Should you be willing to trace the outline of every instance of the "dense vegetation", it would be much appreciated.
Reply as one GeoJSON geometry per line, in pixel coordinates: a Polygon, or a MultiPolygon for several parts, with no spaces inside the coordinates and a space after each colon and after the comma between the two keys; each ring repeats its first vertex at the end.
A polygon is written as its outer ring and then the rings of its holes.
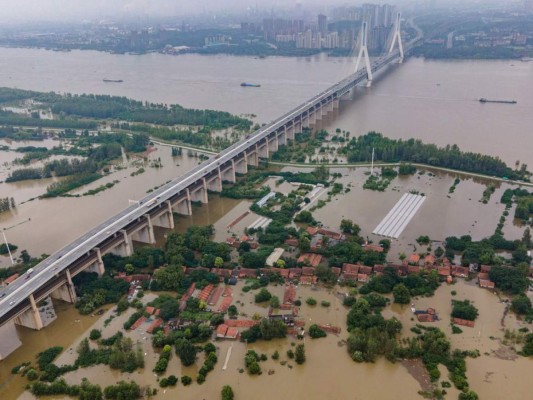
{"type": "Polygon", "coordinates": [[[407,162],[420,163],[470,172],[513,179],[528,180],[530,175],[524,164],[519,170],[513,170],[497,157],[468,152],[463,152],[455,145],[442,148],[432,144],[426,144],[419,140],[412,139],[406,140],[389,139],[376,132],[371,132],[365,135],[350,140],[342,150],[346,155],[349,162],[370,162],[372,158],[372,149],[375,149],[375,161],[392,162],[407,162]]]}

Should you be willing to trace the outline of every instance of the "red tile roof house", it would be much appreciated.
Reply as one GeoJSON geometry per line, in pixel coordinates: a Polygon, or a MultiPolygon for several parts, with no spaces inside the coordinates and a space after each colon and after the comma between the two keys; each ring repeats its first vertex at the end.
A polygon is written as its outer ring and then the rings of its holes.
{"type": "Polygon", "coordinates": [[[255,269],[244,268],[240,268],[239,273],[239,278],[253,278],[257,277],[257,272],[259,272],[255,269]]]}
{"type": "Polygon", "coordinates": [[[452,266],[452,275],[456,277],[458,277],[467,278],[469,275],[469,269],[468,267],[456,266],[452,266]]]}
{"type": "Polygon", "coordinates": [[[318,230],[318,234],[319,233],[330,238],[331,239],[340,241],[345,239],[345,235],[338,231],[337,231],[330,229],[321,228],[318,230]]]}
{"type": "Polygon", "coordinates": [[[414,266],[410,265],[409,267],[408,265],[408,274],[415,274],[420,272],[421,268],[420,266],[414,266]]]}
{"type": "Polygon", "coordinates": [[[368,274],[360,273],[357,276],[357,280],[364,283],[368,281],[369,277],[368,274]]]}
{"type": "Polygon", "coordinates": [[[337,267],[332,267],[330,268],[332,273],[338,278],[339,277],[341,272],[341,268],[337,267]]]}
{"type": "Polygon", "coordinates": [[[358,273],[359,271],[360,265],[354,264],[345,263],[342,265],[342,269],[343,273],[347,273],[345,272],[352,273],[358,273]]]}
{"type": "Polygon", "coordinates": [[[480,268],[480,272],[483,273],[487,273],[491,270],[491,266],[489,265],[481,265],[480,268]]]}
{"type": "Polygon", "coordinates": [[[318,266],[322,261],[322,257],[320,254],[306,253],[301,255],[300,256],[297,261],[299,263],[303,263],[311,266],[314,267],[318,266]]]}
{"type": "Polygon", "coordinates": [[[302,275],[299,280],[300,283],[306,285],[316,284],[318,279],[316,276],[306,276],[302,275]]]}
{"type": "Polygon", "coordinates": [[[365,244],[367,245],[363,245],[363,249],[366,251],[373,251],[378,252],[380,253],[384,251],[384,249],[382,246],[370,244],[365,244]]]}
{"type": "Polygon", "coordinates": [[[373,269],[374,273],[383,273],[385,268],[385,267],[386,266],[377,264],[375,265],[374,265],[373,269]]]}
{"type": "Polygon", "coordinates": [[[450,275],[451,274],[451,270],[450,266],[439,266],[438,269],[438,275],[440,276],[444,276],[446,277],[450,275]]]}
{"type": "Polygon", "coordinates": [[[436,259],[434,255],[429,254],[425,256],[424,263],[426,264],[434,264],[436,259]]]}
{"type": "Polygon", "coordinates": [[[285,244],[292,247],[297,247],[298,245],[298,240],[294,238],[290,238],[285,241],[285,244]]]}
{"type": "Polygon", "coordinates": [[[229,327],[225,324],[219,324],[216,330],[216,337],[220,339],[226,338],[225,337],[229,327]]]}
{"type": "Polygon", "coordinates": [[[359,267],[359,273],[368,275],[372,274],[373,270],[373,268],[369,266],[364,266],[364,265],[359,267]]]}
{"type": "Polygon", "coordinates": [[[418,264],[420,260],[420,255],[418,254],[414,253],[412,254],[411,254],[408,260],[408,263],[411,264],[418,264]]]}
{"type": "Polygon", "coordinates": [[[343,275],[344,280],[347,281],[357,281],[357,273],[348,272],[344,272],[343,275]]]}
{"type": "Polygon", "coordinates": [[[302,274],[302,269],[300,268],[290,268],[289,278],[291,279],[295,278],[299,278],[302,274]]]}
{"type": "Polygon", "coordinates": [[[307,227],[306,230],[307,233],[312,236],[316,235],[319,231],[320,230],[316,227],[307,227]]]}
{"type": "Polygon", "coordinates": [[[495,283],[489,280],[479,279],[479,286],[482,288],[494,289],[495,287],[495,283]]]}
{"type": "Polygon", "coordinates": [[[285,278],[289,278],[290,270],[288,269],[277,268],[273,267],[274,268],[271,268],[272,273],[276,273],[280,275],[281,277],[285,278]]]}
{"type": "Polygon", "coordinates": [[[472,329],[475,325],[474,321],[471,321],[458,318],[453,318],[453,323],[463,326],[472,327],[472,329]]]}

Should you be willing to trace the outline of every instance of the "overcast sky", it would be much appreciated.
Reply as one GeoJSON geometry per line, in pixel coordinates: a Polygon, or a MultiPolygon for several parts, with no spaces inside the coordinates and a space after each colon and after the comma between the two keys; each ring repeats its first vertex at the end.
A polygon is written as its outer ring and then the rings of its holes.
{"type": "MultiPolygon", "coordinates": [[[[457,4],[459,0],[316,0],[0,0],[0,21],[9,22],[52,20],[58,21],[77,20],[99,17],[150,15],[148,16],[178,16],[205,11],[235,10],[244,11],[248,7],[257,5],[263,8],[277,7],[292,8],[300,1],[304,6],[314,5],[324,8],[331,5],[342,4],[360,4],[367,2],[398,4],[403,3],[416,3],[421,4],[432,1],[439,5],[452,2],[457,4]]],[[[458,3],[486,3],[488,0],[463,0],[458,3]]],[[[521,0],[500,0],[501,2],[514,3],[521,0]]]]}

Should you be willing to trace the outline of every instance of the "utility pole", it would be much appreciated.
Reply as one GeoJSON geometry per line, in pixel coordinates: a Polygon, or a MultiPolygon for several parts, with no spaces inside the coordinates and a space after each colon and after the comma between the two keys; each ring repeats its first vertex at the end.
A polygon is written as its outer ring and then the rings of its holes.
{"type": "Polygon", "coordinates": [[[2,230],[2,231],[5,244],[7,248],[10,258],[12,265],[16,264],[15,263],[12,254],[10,250],[10,247],[7,241],[5,233],[5,229],[2,230]]]}
{"type": "Polygon", "coordinates": [[[371,167],[371,176],[373,175],[374,161],[375,149],[373,146],[372,150],[372,154],[371,167]]]}

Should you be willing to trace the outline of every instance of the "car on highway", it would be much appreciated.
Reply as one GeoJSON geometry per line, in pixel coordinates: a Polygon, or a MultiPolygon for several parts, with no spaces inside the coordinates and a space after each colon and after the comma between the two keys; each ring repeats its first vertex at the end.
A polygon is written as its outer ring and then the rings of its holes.
{"type": "Polygon", "coordinates": [[[0,293],[0,298],[3,298],[6,294],[7,293],[0,293]]]}
{"type": "Polygon", "coordinates": [[[33,268],[29,268],[31,269],[28,269],[26,273],[26,277],[25,280],[28,280],[31,276],[31,275],[33,272],[34,271],[33,268]]]}

